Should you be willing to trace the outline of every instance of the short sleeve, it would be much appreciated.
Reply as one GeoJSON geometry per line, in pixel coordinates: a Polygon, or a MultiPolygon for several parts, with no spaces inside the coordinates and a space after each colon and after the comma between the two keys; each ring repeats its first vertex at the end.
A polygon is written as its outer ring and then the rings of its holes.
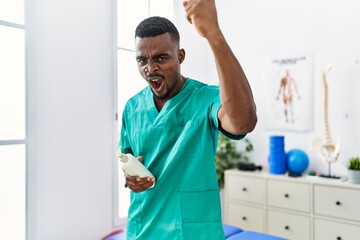
{"type": "Polygon", "coordinates": [[[236,140],[240,140],[246,136],[246,134],[240,135],[235,135],[227,132],[221,128],[219,124],[218,113],[219,110],[222,105],[220,99],[220,95],[218,95],[214,100],[211,106],[210,113],[210,118],[215,127],[219,130],[226,136],[231,139],[236,140]]]}

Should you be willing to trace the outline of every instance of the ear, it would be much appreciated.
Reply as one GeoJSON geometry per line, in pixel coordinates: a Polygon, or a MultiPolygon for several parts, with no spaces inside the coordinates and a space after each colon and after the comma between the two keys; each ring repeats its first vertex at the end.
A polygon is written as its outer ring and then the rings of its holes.
{"type": "Polygon", "coordinates": [[[185,51],[184,49],[179,49],[178,52],[178,57],[180,65],[185,59],[185,54],[186,56],[185,51]]]}

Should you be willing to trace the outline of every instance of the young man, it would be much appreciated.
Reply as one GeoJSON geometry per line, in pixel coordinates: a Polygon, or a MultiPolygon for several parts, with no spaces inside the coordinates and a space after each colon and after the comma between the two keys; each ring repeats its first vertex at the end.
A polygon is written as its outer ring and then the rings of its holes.
{"type": "Polygon", "coordinates": [[[251,90],[243,70],[227,43],[218,25],[216,9],[214,0],[191,0],[183,2],[187,17],[202,37],[206,38],[212,50],[216,64],[220,86],[210,86],[184,76],[180,73],[180,64],[185,60],[185,51],[180,48],[179,34],[175,26],[168,20],[160,17],[153,17],[146,19],[139,24],[135,32],[136,57],[140,74],[150,84],[128,101],[123,113],[120,145],[123,153],[130,153],[139,158],[152,173],[156,179],[125,175],[127,185],[132,191],[128,218],[127,239],[159,239],[170,240],[181,239],[212,240],[225,239],[221,222],[221,210],[214,158],[219,130],[232,139],[240,139],[253,130],[257,122],[256,109],[251,90]]]}

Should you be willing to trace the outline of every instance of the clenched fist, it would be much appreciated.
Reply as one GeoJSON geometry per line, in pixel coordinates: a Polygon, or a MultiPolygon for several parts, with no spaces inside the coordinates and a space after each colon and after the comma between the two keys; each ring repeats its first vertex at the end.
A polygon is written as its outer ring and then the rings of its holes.
{"type": "Polygon", "coordinates": [[[217,13],[215,4],[215,0],[183,0],[183,4],[186,14],[187,20],[194,25],[199,34],[204,37],[208,39],[220,33],[220,29],[218,24],[217,13]]]}

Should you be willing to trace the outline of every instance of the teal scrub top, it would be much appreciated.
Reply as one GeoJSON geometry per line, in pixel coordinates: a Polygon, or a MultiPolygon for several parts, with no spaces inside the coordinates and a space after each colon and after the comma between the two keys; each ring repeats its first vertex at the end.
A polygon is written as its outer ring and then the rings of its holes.
{"type": "MultiPolygon", "coordinates": [[[[127,239],[155,240],[191,240],[221,240],[225,238],[222,226],[220,201],[214,156],[216,152],[219,127],[217,114],[221,105],[218,87],[208,85],[188,78],[179,93],[167,101],[159,113],[156,109],[151,91],[148,86],[129,100],[126,105],[123,113],[121,134],[119,144],[123,152],[143,157],[143,163],[152,173],[156,179],[155,187],[139,193],[131,192],[130,208],[128,212],[127,239]]],[[[235,136],[224,133],[230,138],[241,139],[245,135],[235,136]]]]}

